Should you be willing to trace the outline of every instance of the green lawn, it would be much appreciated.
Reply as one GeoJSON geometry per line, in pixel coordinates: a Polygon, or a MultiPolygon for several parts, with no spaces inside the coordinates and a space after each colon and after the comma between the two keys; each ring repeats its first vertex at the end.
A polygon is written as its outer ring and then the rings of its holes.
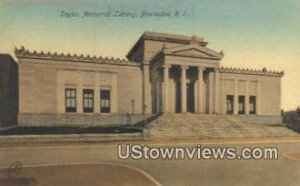
{"type": "Polygon", "coordinates": [[[89,127],[71,126],[55,126],[57,127],[51,126],[47,127],[29,126],[22,126],[18,127],[17,127],[2,131],[0,131],[0,135],[28,135],[49,134],[104,134],[125,133],[129,133],[142,132],[142,129],[131,128],[124,126],[113,126],[108,127],[98,126],[89,127]]]}

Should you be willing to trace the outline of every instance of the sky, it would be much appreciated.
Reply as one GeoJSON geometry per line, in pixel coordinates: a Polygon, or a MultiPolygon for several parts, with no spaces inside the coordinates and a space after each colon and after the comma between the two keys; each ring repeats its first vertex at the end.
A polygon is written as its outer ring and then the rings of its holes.
{"type": "Polygon", "coordinates": [[[217,51],[223,51],[225,55],[221,62],[221,66],[260,69],[264,67],[270,70],[284,71],[285,75],[282,79],[282,109],[291,110],[300,105],[300,6],[300,0],[188,0],[184,1],[178,0],[96,0],[91,1],[67,0],[62,1],[56,0],[0,0],[0,53],[8,53],[13,55],[14,48],[24,46],[30,50],[84,54],[124,58],[130,49],[143,32],[148,31],[160,32],[202,37],[209,42],[208,47],[217,51]],[[148,14],[164,13],[164,16],[142,16],[144,11],[148,14]],[[83,16],[94,12],[94,16],[83,16]]]}

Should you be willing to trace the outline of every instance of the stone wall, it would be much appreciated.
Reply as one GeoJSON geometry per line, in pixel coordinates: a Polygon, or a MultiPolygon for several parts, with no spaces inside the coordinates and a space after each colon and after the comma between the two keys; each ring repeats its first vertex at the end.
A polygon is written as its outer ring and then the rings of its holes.
{"type": "Polygon", "coordinates": [[[19,75],[20,99],[20,106],[19,125],[56,125],[71,124],[90,125],[95,124],[99,125],[104,124],[124,124],[124,117],[127,113],[138,114],[142,113],[142,80],[140,69],[138,63],[130,62],[116,61],[117,65],[112,63],[109,59],[106,59],[107,62],[99,63],[92,61],[73,61],[67,57],[68,60],[52,59],[46,54],[46,58],[26,57],[18,56],[20,69],[19,75]],[[65,88],[75,88],[77,93],[76,98],[77,112],[73,114],[65,114],[65,88]],[[94,114],[83,113],[83,103],[82,92],[84,88],[94,89],[94,114]],[[100,114],[100,89],[104,88],[111,90],[111,114],[100,114]]]}
{"type": "MultiPolygon", "coordinates": [[[[256,114],[259,116],[281,116],[281,74],[275,75],[265,73],[264,75],[244,73],[226,73],[222,72],[221,74],[220,72],[221,92],[219,95],[221,114],[226,114],[226,95],[244,95],[246,98],[246,103],[250,102],[249,101],[249,96],[256,96],[256,114]]],[[[238,107],[237,102],[235,102],[233,107],[238,107]]]]}

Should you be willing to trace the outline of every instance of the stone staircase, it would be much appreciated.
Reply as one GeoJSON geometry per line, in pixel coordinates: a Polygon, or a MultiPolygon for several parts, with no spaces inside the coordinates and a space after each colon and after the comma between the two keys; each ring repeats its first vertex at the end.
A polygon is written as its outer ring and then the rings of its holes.
{"type": "Polygon", "coordinates": [[[144,131],[144,139],[185,139],[183,138],[197,139],[227,138],[259,137],[263,137],[296,136],[300,136],[299,134],[289,129],[284,125],[281,124],[277,125],[249,124],[244,121],[238,116],[219,115],[197,114],[165,114],[158,117],[147,125],[145,126],[144,131]]]}

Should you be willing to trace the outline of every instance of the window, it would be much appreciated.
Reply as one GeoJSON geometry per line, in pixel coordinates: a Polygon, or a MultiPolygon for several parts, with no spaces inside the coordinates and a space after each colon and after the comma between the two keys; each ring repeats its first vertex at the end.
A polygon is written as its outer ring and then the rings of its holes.
{"type": "Polygon", "coordinates": [[[76,112],[76,89],[65,89],[65,111],[68,112],[76,112]]]}
{"type": "Polygon", "coordinates": [[[245,114],[245,96],[239,96],[238,99],[238,103],[239,107],[238,114],[245,114]]]}
{"type": "Polygon", "coordinates": [[[233,110],[234,106],[233,107],[234,103],[233,105],[234,97],[233,95],[227,95],[226,99],[227,113],[228,114],[233,114],[233,110]]]}
{"type": "Polygon", "coordinates": [[[250,114],[256,114],[256,96],[250,96],[249,102],[250,106],[250,114]]]}
{"type": "Polygon", "coordinates": [[[110,90],[101,90],[100,93],[100,107],[101,113],[110,113],[110,90]]]}
{"type": "Polygon", "coordinates": [[[83,112],[87,113],[91,113],[94,112],[94,91],[91,89],[84,89],[83,92],[83,112]]]}

